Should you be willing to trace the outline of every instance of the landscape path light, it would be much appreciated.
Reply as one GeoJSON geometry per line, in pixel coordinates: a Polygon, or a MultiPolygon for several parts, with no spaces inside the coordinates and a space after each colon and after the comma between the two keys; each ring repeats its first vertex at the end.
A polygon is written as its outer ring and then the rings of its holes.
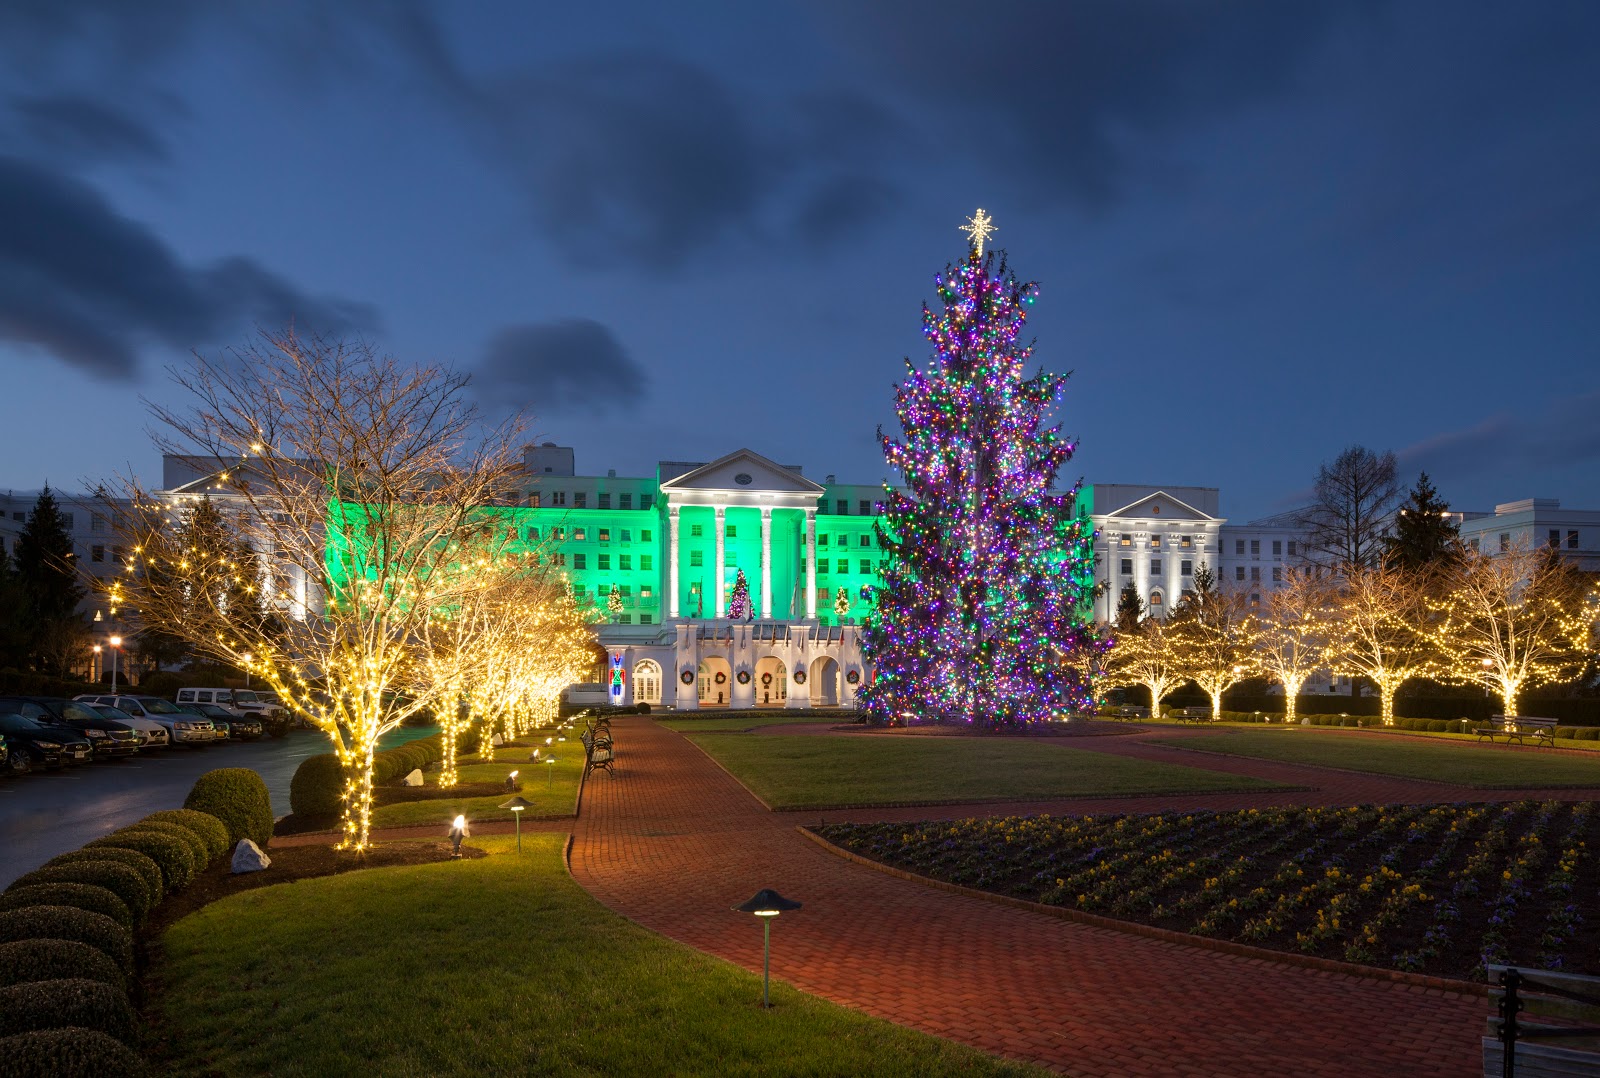
{"type": "Polygon", "coordinates": [[[508,809],[513,812],[516,823],[516,836],[517,852],[521,853],[520,826],[520,814],[533,805],[520,796],[516,796],[498,806],[503,809],[508,809]]]}
{"type": "Polygon", "coordinates": [[[505,781],[505,788],[507,792],[515,792],[518,788],[516,782],[519,770],[512,770],[508,775],[505,781]]]}
{"type": "MultiPolygon", "coordinates": [[[[553,766],[547,767],[547,788],[553,787],[553,766]]],[[[548,765],[554,765],[557,761],[556,757],[552,755],[543,758],[542,762],[548,765]]]]}
{"type": "Polygon", "coordinates": [[[459,814],[455,819],[449,833],[449,837],[453,842],[454,846],[452,859],[461,859],[461,848],[462,840],[469,835],[466,817],[459,814]]]}
{"type": "Polygon", "coordinates": [[[763,1008],[770,1008],[770,928],[772,919],[784,912],[802,909],[802,903],[784,897],[771,889],[763,889],[740,906],[733,907],[733,911],[750,913],[762,919],[764,931],[763,992],[763,1008]]]}

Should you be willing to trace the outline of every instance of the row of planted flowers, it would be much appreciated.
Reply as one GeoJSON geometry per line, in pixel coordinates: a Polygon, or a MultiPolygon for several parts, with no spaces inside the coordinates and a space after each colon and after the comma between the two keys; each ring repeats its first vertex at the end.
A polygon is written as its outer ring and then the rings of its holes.
{"type": "Polygon", "coordinates": [[[913,824],[831,825],[817,829],[823,837],[867,857],[950,882],[1164,928],[1283,950],[1410,971],[1481,980],[1483,964],[1509,962],[1576,971],[1600,969],[1600,931],[1588,921],[1600,907],[1600,865],[1589,855],[1600,829],[1600,814],[1592,803],[1518,803],[1260,809],[1069,818],[1037,816],[913,824]]]}

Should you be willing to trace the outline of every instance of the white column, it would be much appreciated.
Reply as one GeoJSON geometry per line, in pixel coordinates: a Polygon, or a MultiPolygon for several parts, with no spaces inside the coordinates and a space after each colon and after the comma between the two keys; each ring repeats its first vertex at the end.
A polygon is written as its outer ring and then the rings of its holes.
{"type": "Polygon", "coordinates": [[[760,510],[761,518],[762,565],[761,572],[761,618],[768,619],[772,617],[771,586],[771,536],[772,508],[763,506],[760,510]]]}
{"type": "Polygon", "coordinates": [[[725,549],[725,508],[721,505],[714,507],[715,546],[715,565],[714,569],[715,589],[715,617],[719,619],[725,617],[725,576],[724,571],[725,549]]]}
{"type": "Polygon", "coordinates": [[[806,584],[805,599],[807,619],[816,619],[816,510],[807,508],[805,512],[806,574],[806,584]]]}
{"type": "Polygon", "coordinates": [[[679,617],[679,506],[669,504],[668,510],[669,522],[668,565],[669,616],[673,618],[679,617]]]}

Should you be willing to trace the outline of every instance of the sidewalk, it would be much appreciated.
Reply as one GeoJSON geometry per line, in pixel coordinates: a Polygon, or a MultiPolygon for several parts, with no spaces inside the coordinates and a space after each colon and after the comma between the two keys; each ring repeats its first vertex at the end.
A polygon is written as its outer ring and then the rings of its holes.
{"type": "MultiPolygon", "coordinates": [[[[806,905],[773,924],[773,974],[803,990],[899,1023],[1075,1075],[1462,1075],[1481,1073],[1478,1039],[1489,1007],[1484,995],[1421,988],[1228,955],[1077,924],[908,882],[838,859],[802,837],[793,828],[812,816],[769,813],[686,739],[643,718],[616,720],[617,774],[596,776],[587,784],[571,855],[573,875],[601,902],[646,927],[754,970],[761,968],[761,930],[755,919],[728,909],[766,886],[806,905]]],[[[1017,805],[1015,811],[1147,811],[1178,800],[1190,804],[1348,803],[1346,799],[1450,801],[1454,788],[1384,779],[1375,783],[1325,770],[1207,757],[1133,743],[1127,738],[1098,738],[1092,748],[1276,778],[1287,767],[1301,784],[1339,787],[1292,794],[1101,799],[1017,805]]],[[[864,810],[824,814],[830,819],[907,819],[995,813],[1013,806],[967,806],[944,809],[864,810]]]]}

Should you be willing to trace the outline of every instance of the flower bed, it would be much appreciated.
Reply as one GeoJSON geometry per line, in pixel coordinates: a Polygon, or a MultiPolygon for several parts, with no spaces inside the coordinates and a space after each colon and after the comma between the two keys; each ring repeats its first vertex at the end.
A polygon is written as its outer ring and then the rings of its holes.
{"type": "Polygon", "coordinates": [[[1512,962],[1581,972],[1600,969],[1600,939],[1583,899],[1600,893],[1600,864],[1590,854],[1600,836],[1600,812],[1593,803],[1522,803],[1260,809],[1067,818],[1040,816],[907,824],[827,825],[816,830],[831,842],[894,866],[962,885],[1165,928],[1281,950],[1428,974],[1482,980],[1484,962],[1512,962]]]}

